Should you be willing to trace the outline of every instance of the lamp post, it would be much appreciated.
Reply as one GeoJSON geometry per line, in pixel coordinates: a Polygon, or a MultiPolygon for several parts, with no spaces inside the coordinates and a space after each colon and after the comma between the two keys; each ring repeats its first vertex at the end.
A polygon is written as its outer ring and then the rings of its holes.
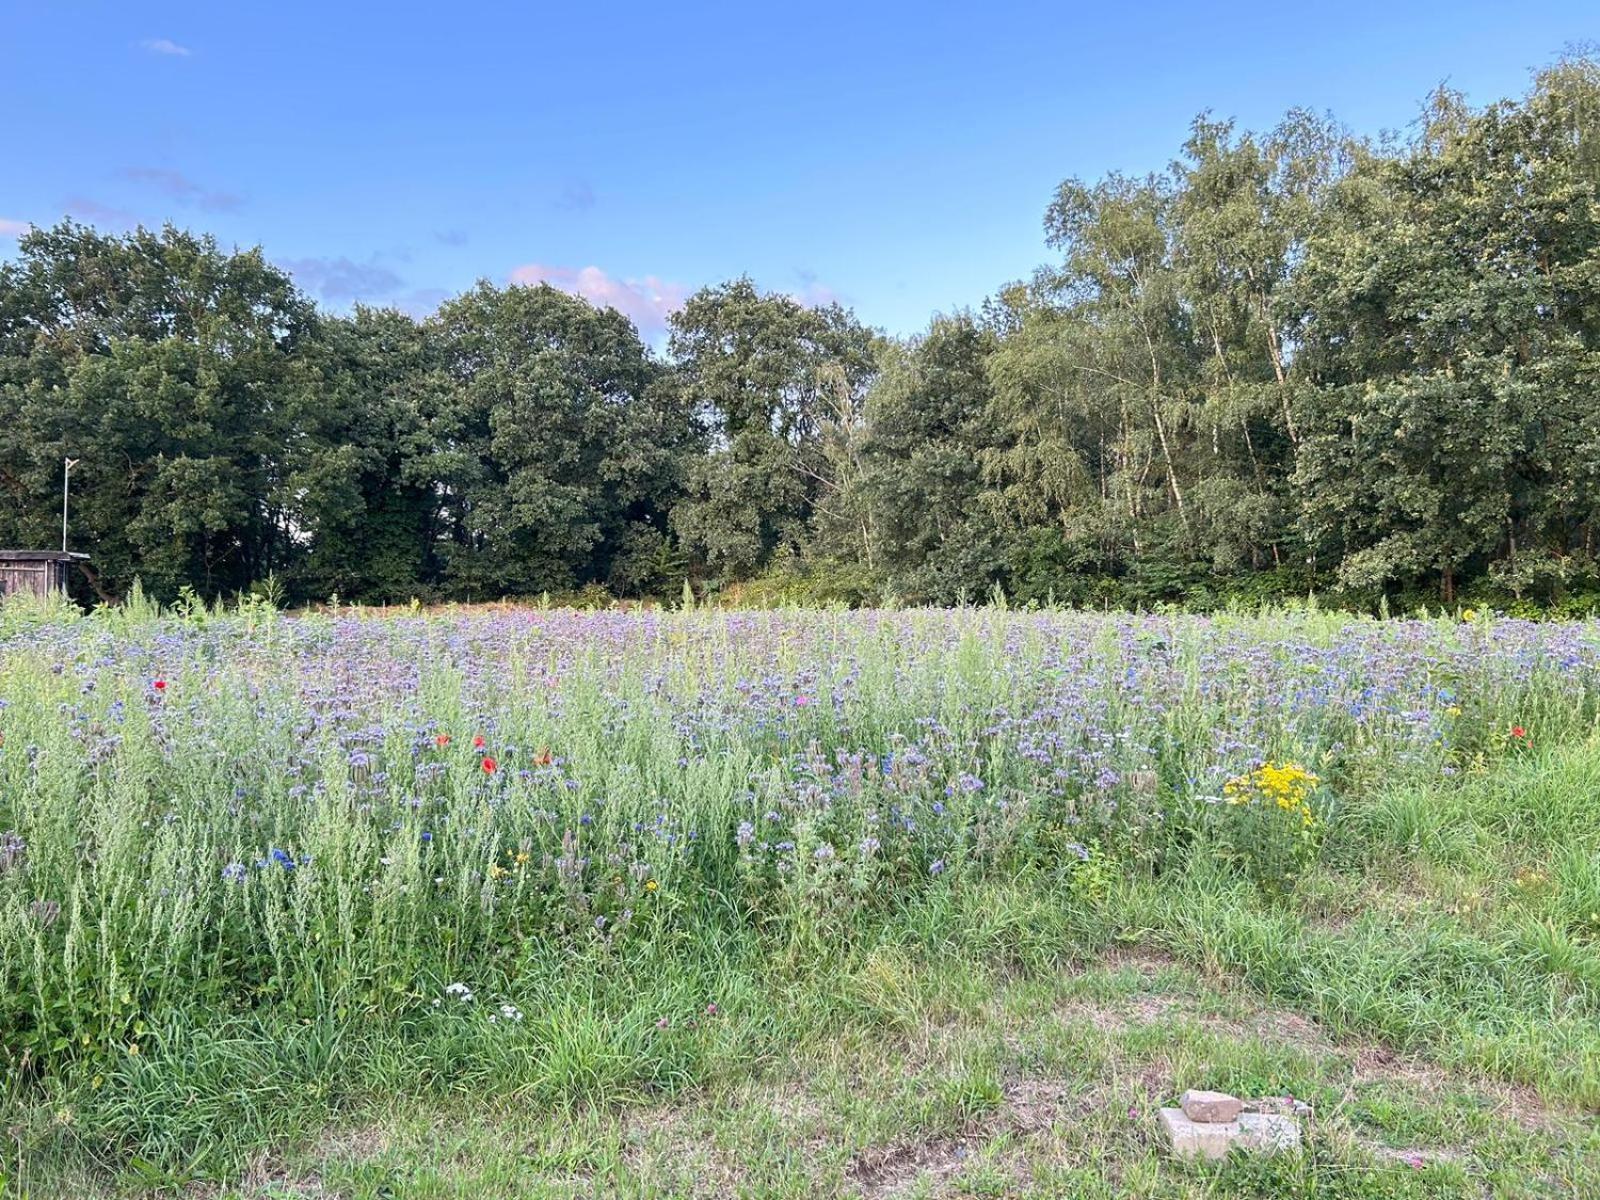
{"type": "Polygon", "coordinates": [[[70,472],[80,461],[69,457],[64,459],[63,482],[62,529],[62,552],[66,554],[68,546],[68,501],[70,472]]]}

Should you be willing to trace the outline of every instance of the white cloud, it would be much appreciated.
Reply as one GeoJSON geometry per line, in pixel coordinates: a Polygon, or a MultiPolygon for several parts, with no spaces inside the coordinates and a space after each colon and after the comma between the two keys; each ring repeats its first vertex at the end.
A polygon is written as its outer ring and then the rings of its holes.
{"type": "Polygon", "coordinates": [[[190,49],[166,38],[147,38],[138,43],[141,48],[151,53],[166,56],[188,57],[192,53],[190,49]]]}
{"type": "Polygon", "coordinates": [[[635,278],[617,279],[595,265],[577,268],[531,263],[515,267],[510,273],[511,282],[530,286],[543,283],[582,297],[597,305],[615,308],[630,318],[645,336],[650,337],[663,332],[668,314],[683,306],[689,291],[682,285],[651,275],[635,278]]]}
{"type": "Polygon", "coordinates": [[[0,237],[11,238],[18,238],[28,232],[31,227],[30,222],[5,218],[0,218],[0,237]]]}

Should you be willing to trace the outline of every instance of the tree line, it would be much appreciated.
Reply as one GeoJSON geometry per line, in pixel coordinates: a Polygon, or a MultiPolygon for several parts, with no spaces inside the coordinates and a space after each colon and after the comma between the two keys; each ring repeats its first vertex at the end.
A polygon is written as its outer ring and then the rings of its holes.
{"type": "Polygon", "coordinates": [[[36,549],[58,540],[62,459],[73,457],[73,547],[92,554],[85,599],[121,597],[137,578],[155,596],[236,594],[272,578],[288,599],[483,599],[602,588],[617,596],[676,596],[684,589],[938,603],[987,594],[1088,603],[1214,602],[1323,592],[1359,605],[1385,598],[1571,605],[1600,597],[1600,61],[1578,55],[1537,74],[1525,95],[1476,109],[1440,90],[1407,135],[1362,140],[1303,110],[1259,134],[1202,115],[1167,171],[1062,183],[1044,215],[1051,261],[973,311],[937,316],[914,338],[884,337],[838,304],[810,307],[741,279],[700,290],[672,317],[664,354],[653,350],[623,315],[552,288],[481,284],[421,320],[387,308],[323,313],[263,256],[170,227],[112,236],[70,221],[25,234],[0,280],[0,543],[36,549]]]}

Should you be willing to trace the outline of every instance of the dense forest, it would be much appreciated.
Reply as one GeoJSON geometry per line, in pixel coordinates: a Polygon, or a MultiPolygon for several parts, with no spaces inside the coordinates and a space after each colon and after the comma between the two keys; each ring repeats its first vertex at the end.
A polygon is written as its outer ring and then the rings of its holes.
{"type": "Polygon", "coordinates": [[[646,345],[626,317],[550,287],[480,285],[421,321],[394,310],[322,313],[259,250],[233,251],[178,228],[111,236],[69,221],[25,234],[0,277],[0,544],[43,549],[59,543],[62,459],[73,457],[72,546],[92,554],[83,599],[116,599],[138,581],[156,597],[228,595],[272,584],[286,600],[490,599],[550,592],[674,597],[682,593],[941,603],[990,594],[1088,604],[1216,603],[1319,593],[1337,602],[1591,606],[1600,598],[1600,59],[1573,56],[1536,76],[1526,96],[1476,109],[1440,90],[1405,135],[1363,141],[1302,110],[1261,134],[1203,115],[1166,172],[1062,183],[1043,218],[1051,261],[972,312],[938,316],[915,338],[883,337],[840,306],[810,307],[741,279],[700,290],[673,317],[664,353],[646,345]]]}

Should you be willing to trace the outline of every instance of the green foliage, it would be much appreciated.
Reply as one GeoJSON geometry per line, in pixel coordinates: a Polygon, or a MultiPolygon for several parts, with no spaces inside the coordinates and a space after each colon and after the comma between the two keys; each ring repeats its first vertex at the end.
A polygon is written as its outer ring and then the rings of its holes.
{"type": "Polygon", "coordinates": [[[170,597],[185,583],[212,594],[237,590],[284,563],[294,517],[284,452],[304,422],[316,315],[286,277],[258,252],[224,253],[215,242],[171,229],[108,238],[68,221],[51,230],[33,230],[19,241],[20,260],[0,267],[0,476],[9,493],[0,522],[0,543],[38,546],[58,539],[62,458],[76,457],[74,523],[77,545],[92,549],[100,589],[119,595],[138,573],[156,593],[170,597]]]}
{"type": "Polygon", "coordinates": [[[485,285],[444,305],[429,326],[438,337],[443,371],[450,382],[433,423],[430,460],[424,477],[437,481],[444,586],[453,594],[490,598],[603,581],[634,525],[663,520],[691,442],[688,416],[671,381],[648,353],[627,318],[547,286],[498,289],[485,285]]]}
{"type": "Polygon", "coordinates": [[[1574,56],[1536,75],[1527,94],[1477,110],[1441,91],[1411,138],[1364,142],[1298,109],[1263,133],[1202,115],[1166,171],[1062,182],[1044,216],[1053,260],[971,313],[938,316],[915,338],[878,336],[841,305],[809,306],[741,279],[700,289],[671,318],[665,357],[646,347],[626,317],[550,287],[476,287],[420,322],[394,310],[321,315],[259,251],[234,252],[174,228],[111,237],[70,222],[24,235],[0,285],[0,544],[53,545],[63,458],[75,458],[72,540],[92,555],[78,598],[121,599],[137,574],[156,598],[233,596],[273,573],[296,604],[336,593],[359,603],[493,599],[604,586],[620,597],[676,599],[686,580],[722,596],[948,604],[1000,588],[1024,602],[1215,608],[1309,595],[1364,610],[1471,601],[1522,613],[1582,614],[1600,598],[1595,527],[1600,497],[1600,429],[1591,402],[1600,369],[1600,71],[1593,59],[1574,56]]]}
{"type": "Polygon", "coordinates": [[[806,543],[813,513],[851,524],[841,510],[855,465],[852,447],[866,383],[873,370],[869,333],[840,305],[808,309],[789,297],[759,293],[747,278],[696,293],[671,319],[671,348],[679,384],[690,406],[708,425],[710,448],[691,467],[687,493],[672,513],[673,526],[685,545],[722,578],[748,577],[765,569],[776,552],[794,552],[806,543]]]}
{"type": "Polygon", "coordinates": [[[1297,763],[1267,764],[1227,781],[1221,797],[1212,798],[1206,809],[1208,832],[1222,860],[1240,869],[1266,892],[1279,894],[1291,890],[1317,858],[1327,820],[1327,805],[1317,800],[1319,779],[1297,763]]]}
{"type": "Polygon", "coordinates": [[[1527,99],[1470,113],[1455,96],[1440,92],[1416,141],[1393,154],[1364,153],[1331,194],[1321,226],[1309,240],[1300,283],[1305,307],[1303,369],[1309,383],[1307,441],[1296,472],[1303,495],[1302,521],[1313,550],[1338,556],[1340,579],[1356,586],[1435,576],[1448,604],[1462,575],[1487,568],[1514,592],[1559,590],[1560,571],[1545,564],[1591,550],[1594,511],[1591,384],[1600,356],[1595,264],[1600,261],[1600,171],[1596,165],[1600,79],[1591,63],[1578,61],[1542,73],[1527,99]]]}

